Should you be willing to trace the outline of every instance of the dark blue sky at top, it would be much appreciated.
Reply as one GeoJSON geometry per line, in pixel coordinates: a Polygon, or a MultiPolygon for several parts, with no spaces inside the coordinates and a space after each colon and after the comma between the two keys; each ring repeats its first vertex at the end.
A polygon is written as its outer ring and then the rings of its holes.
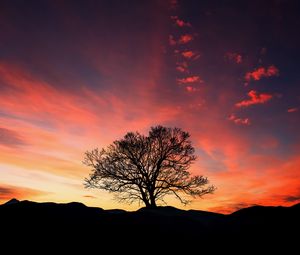
{"type": "Polygon", "coordinates": [[[280,76],[251,83],[251,88],[276,95],[267,107],[259,106],[250,107],[240,112],[241,116],[249,117],[259,124],[253,126],[252,131],[258,137],[270,132],[280,138],[284,144],[290,144],[298,135],[297,129],[299,122],[296,117],[299,113],[291,115],[286,113],[288,108],[299,107],[300,97],[299,81],[300,51],[299,21],[300,5],[298,1],[179,1],[179,9],[170,9],[167,1],[0,1],[0,22],[1,35],[0,48],[0,60],[24,66],[37,77],[52,84],[62,90],[77,91],[81,84],[97,91],[109,90],[121,95],[129,91],[128,96],[130,101],[139,96],[132,85],[138,80],[147,80],[153,76],[153,61],[160,55],[159,75],[155,78],[155,82],[161,85],[158,91],[151,91],[155,103],[164,104],[175,100],[182,104],[195,101],[197,96],[192,95],[187,99],[183,99],[174,81],[181,76],[175,71],[173,49],[168,46],[168,35],[178,33],[178,29],[173,26],[169,19],[171,15],[177,15],[193,25],[185,31],[195,35],[195,39],[188,47],[201,52],[201,59],[190,67],[193,72],[201,76],[209,88],[205,90],[205,99],[208,105],[219,107],[224,118],[234,110],[234,104],[246,98],[246,94],[250,89],[243,86],[244,74],[261,66],[275,65],[279,70],[280,76]],[[223,60],[225,52],[237,52],[243,56],[243,65],[232,65],[223,60]],[[102,62],[100,70],[96,63],[102,62]],[[222,100],[222,96],[228,97],[227,101],[222,100]],[[265,53],[261,54],[263,48],[265,53]]]}

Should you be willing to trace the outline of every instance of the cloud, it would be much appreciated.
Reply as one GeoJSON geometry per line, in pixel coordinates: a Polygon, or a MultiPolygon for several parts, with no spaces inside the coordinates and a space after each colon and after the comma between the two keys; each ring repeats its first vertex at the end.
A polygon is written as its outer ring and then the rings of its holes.
{"type": "Polygon", "coordinates": [[[177,65],[176,70],[182,73],[189,71],[188,70],[182,66],[178,66],[177,65]]]}
{"type": "Polygon", "coordinates": [[[288,196],[284,197],[284,201],[289,202],[296,202],[300,201],[300,195],[298,196],[288,196]]]}
{"type": "Polygon", "coordinates": [[[289,113],[293,113],[298,111],[299,109],[296,107],[292,108],[290,108],[286,111],[289,113]]]}
{"type": "Polygon", "coordinates": [[[289,162],[275,155],[267,154],[254,155],[249,151],[244,156],[240,154],[237,161],[233,164],[233,156],[226,158],[225,163],[226,166],[231,165],[227,170],[212,172],[210,174],[210,179],[215,180],[215,185],[218,187],[222,187],[222,191],[213,198],[211,203],[216,205],[216,209],[209,205],[208,209],[210,210],[229,213],[238,209],[233,205],[241,203],[252,205],[257,204],[274,206],[278,205],[291,206],[299,197],[299,182],[300,172],[299,174],[300,159],[299,155],[295,156],[289,158],[289,162]]]}
{"type": "Polygon", "coordinates": [[[184,58],[191,59],[198,59],[200,56],[200,54],[198,54],[191,50],[185,50],[187,51],[183,51],[181,54],[184,58]]]}
{"type": "Polygon", "coordinates": [[[228,52],[224,54],[226,55],[224,56],[226,60],[237,63],[237,64],[241,64],[243,60],[242,55],[241,55],[237,53],[232,52],[228,52]]]}
{"type": "Polygon", "coordinates": [[[1,187],[0,185],[0,199],[6,199],[8,197],[14,197],[15,192],[14,189],[6,187],[1,187]]]}
{"type": "Polygon", "coordinates": [[[14,131],[9,129],[3,128],[0,127],[0,145],[4,145],[9,147],[13,147],[22,145],[26,145],[26,143],[22,137],[17,133],[19,132],[14,131]]]}
{"type": "Polygon", "coordinates": [[[178,62],[176,63],[177,67],[176,65],[176,70],[182,73],[187,73],[188,71],[188,65],[186,61],[182,61],[184,62],[178,62]]]}
{"type": "MultiPolygon", "coordinates": [[[[2,146],[0,155],[1,163],[29,169],[38,169],[45,172],[58,173],[65,176],[80,176],[84,168],[78,159],[82,158],[83,151],[96,146],[103,146],[129,130],[141,130],[157,123],[161,123],[174,118],[173,112],[177,115],[179,108],[158,102],[154,107],[151,100],[134,101],[129,98],[131,93],[124,98],[114,93],[92,89],[81,84],[74,84],[74,90],[64,90],[63,85],[60,91],[51,84],[41,80],[26,69],[19,66],[0,62],[0,85],[5,83],[5,88],[1,87],[0,100],[0,127],[14,127],[15,130],[1,129],[1,143],[15,145],[12,153],[10,148],[2,146]],[[158,107],[153,116],[148,114],[149,109],[153,110],[158,107]],[[26,149],[18,145],[23,144],[26,140],[26,149]]],[[[155,90],[150,79],[144,82],[139,80],[133,82],[132,86],[136,87],[134,94],[140,90],[139,95],[145,98],[152,98],[156,95],[151,93],[151,89],[155,90]]],[[[2,172],[0,168],[0,180],[2,172]]]]}
{"type": "MultiPolygon", "coordinates": [[[[24,70],[18,66],[2,63],[0,63],[0,71],[1,79],[6,85],[6,91],[0,94],[0,105],[2,112],[19,119],[29,120],[36,123],[41,123],[45,126],[60,125],[66,127],[72,123],[82,124],[89,120],[89,121],[94,122],[97,117],[91,110],[90,106],[84,102],[84,97],[81,97],[87,93],[83,86],[81,90],[81,95],[75,94],[79,91],[73,93],[68,91],[59,90],[50,84],[33,77],[31,73],[24,70]]],[[[15,137],[12,142],[21,142],[21,138],[15,133],[5,131],[5,134],[15,137]]],[[[102,101],[102,106],[104,106],[104,101],[102,101]]]]}
{"type": "Polygon", "coordinates": [[[40,190],[16,186],[6,185],[1,185],[0,183],[0,201],[4,201],[4,202],[13,198],[20,199],[25,199],[29,197],[38,196],[47,194],[48,193],[40,190]]]}
{"type": "Polygon", "coordinates": [[[199,89],[192,86],[188,86],[184,89],[186,89],[186,91],[190,93],[194,92],[199,91],[199,89]]]}
{"type": "Polygon", "coordinates": [[[175,23],[178,27],[191,27],[191,24],[188,22],[186,22],[178,18],[178,16],[171,16],[171,18],[175,23]]]}
{"type": "Polygon", "coordinates": [[[273,95],[265,93],[258,94],[260,93],[256,92],[258,91],[252,90],[248,92],[248,97],[249,95],[250,99],[241,101],[241,102],[235,104],[236,107],[247,107],[251,105],[259,104],[263,104],[267,102],[273,98],[273,95]]]}
{"type": "Polygon", "coordinates": [[[229,120],[233,122],[238,125],[250,125],[251,123],[249,118],[239,118],[237,117],[233,114],[231,114],[228,119],[229,120]]]}
{"type": "Polygon", "coordinates": [[[169,35],[169,45],[171,46],[175,46],[177,43],[173,35],[169,35]]]}
{"type": "Polygon", "coordinates": [[[95,199],[98,198],[92,195],[85,195],[82,197],[87,198],[95,199]]]}
{"type": "Polygon", "coordinates": [[[169,35],[168,41],[170,46],[174,46],[178,44],[186,44],[193,40],[195,38],[190,34],[184,34],[179,37],[178,41],[176,41],[175,37],[173,35],[169,35]]]}
{"type": "Polygon", "coordinates": [[[195,38],[190,34],[183,34],[185,35],[181,35],[178,41],[179,44],[186,44],[193,40],[195,38]]]}
{"type": "Polygon", "coordinates": [[[197,82],[201,83],[203,82],[200,78],[200,76],[196,76],[197,75],[193,76],[190,76],[185,78],[177,79],[178,84],[184,84],[193,83],[197,83],[197,82]]]}
{"type": "Polygon", "coordinates": [[[279,75],[279,71],[278,68],[276,68],[273,64],[272,66],[268,66],[270,67],[266,70],[266,76],[269,77],[273,76],[277,76],[279,75]]]}
{"type": "Polygon", "coordinates": [[[245,76],[245,80],[248,81],[252,80],[250,79],[256,80],[260,80],[262,76],[263,77],[267,75],[266,74],[265,68],[262,67],[257,69],[252,72],[247,72],[245,76]]]}
{"type": "Polygon", "coordinates": [[[247,72],[245,76],[245,80],[248,82],[252,80],[257,81],[264,77],[268,77],[277,76],[279,75],[279,71],[278,68],[273,65],[272,65],[267,68],[263,67],[260,67],[255,70],[251,72],[247,72]]]}

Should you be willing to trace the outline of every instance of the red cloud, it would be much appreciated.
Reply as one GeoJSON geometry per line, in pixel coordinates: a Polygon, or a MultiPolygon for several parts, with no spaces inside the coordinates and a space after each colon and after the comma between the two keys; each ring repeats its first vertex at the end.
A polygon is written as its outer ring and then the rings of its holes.
{"type": "Polygon", "coordinates": [[[178,41],[176,41],[173,35],[169,35],[169,45],[171,46],[175,46],[177,44],[186,44],[193,40],[195,38],[190,34],[183,34],[185,35],[181,35],[178,41]]]}
{"type": "Polygon", "coordinates": [[[238,125],[250,125],[251,123],[249,118],[239,118],[237,117],[233,114],[231,114],[228,119],[238,125]]]}
{"type": "Polygon", "coordinates": [[[184,44],[188,43],[193,40],[193,36],[190,34],[185,34],[181,36],[178,42],[180,43],[178,44],[184,44]]]}
{"type": "Polygon", "coordinates": [[[176,69],[177,70],[180,72],[182,72],[182,73],[186,71],[186,69],[185,68],[181,66],[177,66],[176,69]]]}
{"type": "Polygon", "coordinates": [[[176,70],[182,73],[184,73],[188,72],[188,67],[187,62],[183,61],[184,62],[177,62],[176,70]]]}
{"type": "Polygon", "coordinates": [[[169,45],[172,46],[176,45],[176,40],[175,40],[173,35],[169,35],[169,45]]]}
{"type": "MultiPolygon", "coordinates": [[[[13,128],[16,133],[1,130],[6,140],[1,139],[0,150],[2,164],[12,165],[24,169],[34,169],[38,164],[40,170],[61,175],[78,175],[83,168],[75,162],[64,158],[65,154],[81,158],[82,150],[86,146],[96,146],[95,140],[100,140],[108,143],[112,139],[106,130],[110,130],[109,134],[125,133],[128,120],[127,115],[131,108],[137,116],[130,120],[130,129],[137,130],[153,125],[156,121],[162,123],[168,119],[174,117],[173,113],[177,114],[181,109],[167,105],[159,105],[159,110],[155,111],[155,117],[147,115],[144,110],[151,108],[149,102],[142,101],[137,104],[142,107],[131,106],[126,100],[111,93],[98,93],[83,86],[75,91],[58,89],[34,76],[32,73],[17,66],[0,62],[0,83],[6,86],[1,88],[0,99],[0,110],[6,114],[0,116],[0,126],[13,128]],[[8,144],[19,144],[25,140],[28,151],[20,146],[2,146],[4,142],[8,144]],[[104,120],[109,118],[114,125],[107,128],[104,120]]],[[[143,89],[144,96],[149,95],[147,89],[143,89]]],[[[137,90],[141,82],[135,82],[137,90]]]]}
{"type": "Polygon", "coordinates": [[[177,79],[177,82],[180,84],[186,84],[190,83],[203,82],[200,78],[199,76],[190,76],[185,78],[179,79],[177,79]]]}
{"type": "Polygon", "coordinates": [[[227,52],[225,55],[225,59],[229,59],[227,60],[232,61],[238,64],[242,63],[242,55],[238,54],[239,53],[227,52]]]}
{"type": "Polygon", "coordinates": [[[186,89],[186,91],[190,93],[198,91],[199,89],[196,88],[192,86],[188,86],[184,89],[186,89]]]}
{"type": "Polygon", "coordinates": [[[182,66],[177,66],[176,69],[178,71],[183,73],[188,71],[187,70],[187,69],[182,66]]]}
{"type": "Polygon", "coordinates": [[[182,20],[177,17],[179,16],[171,16],[171,18],[175,23],[178,27],[191,27],[191,24],[189,22],[185,22],[182,20]]]}
{"type": "Polygon", "coordinates": [[[272,65],[265,71],[267,72],[267,76],[269,77],[273,76],[277,76],[279,73],[278,67],[277,69],[274,65],[272,65]]]}
{"type": "Polygon", "coordinates": [[[266,74],[265,68],[262,67],[255,70],[256,71],[246,73],[245,78],[248,81],[252,80],[250,79],[256,80],[260,80],[262,76],[263,78],[266,74]]]}
{"type": "Polygon", "coordinates": [[[272,65],[267,68],[261,67],[260,67],[252,72],[247,72],[245,76],[245,80],[249,82],[249,81],[253,80],[257,81],[264,77],[278,76],[279,74],[279,70],[273,65],[272,65]]]}
{"type": "Polygon", "coordinates": [[[248,93],[248,95],[250,98],[251,99],[240,101],[242,102],[236,103],[236,107],[247,107],[251,105],[258,104],[262,104],[272,99],[273,95],[265,93],[258,94],[260,93],[256,92],[258,91],[252,90],[248,93]]]}
{"type": "Polygon", "coordinates": [[[47,193],[43,191],[30,188],[15,186],[8,185],[4,185],[0,184],[0,200],[1,202],[5,202],[13,198],[22,199],[30,197],[35,197],[37,196],[46,194],[47,193]]]}
{"type": "Polygon", "coordinates": [[[11,91],[10,93],[0,95],[0,103],[1,109],[5,110],[10,113],[25,118],[29,118],[33,120],[40,119],[49,119],[49,115],[56,117],[50,120],[54,122],[65,119],[64,120],[69,122],[84,123],[89,120],[90,121],[94,119],[95,115],[85,108],[80,106],[80,97],[74,93],[75,94],[68,94],[63,91],[59,91],[48,83],[42,81],[36,80],[29,74],[17,67],[12,65],[7,65],[0,63],[0,69],[1,79],[7,83],[7,89],[11,91]],[[25,104],[27,108],[23,108],[25,104]],[[46,97],[49,100],[45,100],[46,97]]]}
{"type": "MultiPolygon", "coordinates": [[[[299,172],[300,160],[299,156],[292,156],[288,164],[284,161],[282,161],[275,157],[269,156],[255,156],[253,155],[248,158],[246,165],[243,161],[244,166],[242,171],[230,171],[222,173],[216,173],[216,179],[222,176],[225,184],[223,196],[226,192],[226,200],[223,204],[223,210],[226,206],[226,202],[230,203],[239,201],[251,204],[274,205],[283,205],[288,206],[292,205],[300,198],[299,185],[299,172]],[[227,185],[228,182],[235,183],[235,187],[241,192],[233,194],[232,191],[233,185],[227,185]],[[254,174],[254,164],[257,169],[257,174],[254,174]],[[259,192],[259,196],[255,195],[259,192]]],[[[235,210],[235,208],[227,208],[231,211],[235,210]]]]}
{"type": "Polygon", "coordinates": [[[191,58],[196,54],[192,51],[183,51],[182,53],[182,57],[183,56],[186,58],[191,58]]]}
{"type": "Polygon", "coordinates": [[[296,107],[294,108],[290,108],[286,111],[289,113],[297,112],[298,110],[298,108],[296,107]]]}
{"type": "Polygon", "coordinates": [[[185,50],[187,51],[183,51],[181,54],[182,56],[188,59],[197,59],[201,56],[200,55],[190,50],[185,50]]]}

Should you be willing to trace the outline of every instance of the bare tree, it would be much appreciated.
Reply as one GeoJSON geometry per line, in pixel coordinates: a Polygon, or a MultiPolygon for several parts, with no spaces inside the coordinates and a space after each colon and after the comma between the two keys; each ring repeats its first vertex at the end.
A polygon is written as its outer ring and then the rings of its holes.
{"type": "Polygon", "coordinates": [[[179,128],[169,128],[161,126],[151,127],[148,137],[136,132],[130,132],[125,135],[123,139],[115,141],[105,149],[100,150],[96,149],[86,152],[83,163],[93,169],[88,179],[84,179],[86,188],[97,188],[113,192],[120,201],[132,202],[137,201],[143,201],[147,207],[156,207],[157,200],[163,200],[164,196],[169,195],[174,195],[184,204],[190,202],[185,195],[189,195],[193,197],[199,197],[211,193],[215,190],[215,186],[206,186],[208,183],[208,178],[201,176],[191,176],[188,170],[192,163],[196,160],[195,151],[189,139],[190,135],[179,128]]]}

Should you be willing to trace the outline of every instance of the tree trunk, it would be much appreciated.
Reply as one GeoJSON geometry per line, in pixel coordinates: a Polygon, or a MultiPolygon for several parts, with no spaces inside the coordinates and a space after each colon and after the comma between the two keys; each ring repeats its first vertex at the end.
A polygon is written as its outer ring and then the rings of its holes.
{"type": "Polygon", "coordinates": [[[153,193],[150,193],[150,207],[155,208],[157,207],[155,198],[153,193]]]}
{"type": "Polygon", "coordinates": [[[146,199],[144,199],[143,202],[144,202],[146,207],[148,208],[151,207],[150,202],[146,199]]]}
{"type": "Polygon", "coordinates": [[[148,199],[143,200],[143,202],[144,202],[146,207],[149,208],[156,208],[157,207],[155,199],[151,196],[150,202],[148,199]]]}
{"type": "Polygon", "coordinates": [[[157,206],[155,200],[151,202],[150,207],[152,208],[156,208],[157,206]]]}
{"type": "Polygon", "coordinates": [[[146,207],[151,207],[150,202],[148,198],[143,190],[144,189],[140,186],[138,186],[140,190],[142,197],[143,202],[144,202],[146,207]]]}

